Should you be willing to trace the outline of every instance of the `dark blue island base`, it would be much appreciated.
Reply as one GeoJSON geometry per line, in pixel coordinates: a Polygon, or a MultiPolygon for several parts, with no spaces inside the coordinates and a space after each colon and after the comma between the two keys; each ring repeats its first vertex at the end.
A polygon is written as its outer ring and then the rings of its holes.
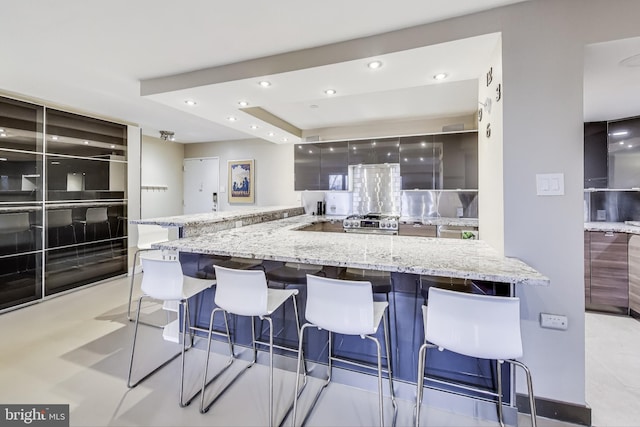
{"type": "MultiPolygon", "coordinates": [[[[421,305],[425,303],[426,289],[435,283],[423,279],[421,284],[420,275],[400,273],[391,273],[393,287],[389,297],[389,309],[392,369],[394,380],[416,386],[417,378],[418,351],[424,339],[421,305]]],[[[496,362],[464,356],[446,351],[428,349],[425,372],[429,379],[423,382],[426,386],[463,395],[485,398],[492,401],[497,400],[493,394],[496,389],[496,362]]],[[[373,369],[336,361],[333,366],[364,373],[375,374],[376,358],[376,347],[370,340],[362,339],[358,336],[348,336],[335,334],[333,340],[333,357],[370,365],[373,369]]],[[[298,345],[293,306],[291,302],[287,302],[283,309],[278,310],[272,317],[274,322],[274,344],[296,350],[298,345]]],[[[210,313],[214,307],[215,286],[192,301],[191,324],[198,329],[199,335],[204,335],[209,326],[210,313]]],[[[327,333],[311,327],[305,335],[304,349],[306,360],[326,364],[328,356],[327,333]]],[[[229,325],[234,343],[241,346],[251,347],[251,336],[250,317],[229,316],[229,325]]],[[[181,253],[180,258],[185,274],[197,277],[206,277],[203,267],[209,264],[207,257],[196,254],[181,253]]],[[[512,285],[505,283],[480,282],[474,281],[468,289],[475,293],[504,296],[510,296],[512,285]]],[[[504,403],[510,405],[511,387],[510,365],[502,364],[504,403]]],[[[286,285],[299,290],[298,303],[301,326],[304,322],[306,290],[304,285],[286,285]]],[[[268,323],[254,319],[259,340],[268,341],[268,323]]],[[[259,267],[269,271],[282,265],[280,262],[266,261],[259,267]]],[[[222,315],[216,315],[214,330],[224,331],[224,321],[222,315]]],[[[338,269],[334,267],[325,267],[326,276],[337,275],[338,269]]],[[[295,353],[276,349],[275,353],[296,358],[295,353]]],[[[376,300],[385,301],[385,294],[373,294],[376,300]]],[[[285,285],[271,281],[270,286],[281,287],[285,285]]],[[[384,343],[381,327],[377,337],[384,343]]],[[[225,339],[214,334],[214,339],[225,339]]]]}

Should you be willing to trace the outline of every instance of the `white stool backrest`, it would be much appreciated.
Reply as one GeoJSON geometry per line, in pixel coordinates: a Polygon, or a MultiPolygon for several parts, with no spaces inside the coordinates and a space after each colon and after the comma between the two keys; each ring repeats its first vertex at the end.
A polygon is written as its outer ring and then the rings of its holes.
{"type": "Polygon", "coordinates": [[[86,223],[96,223],[107,222],[108,218],[107,207],[97,207],[95,208],[88,208],[86,212],[86,223]]]}
{"type": "Polygon", "coordinates": [[[370,282],[362,281],[350,281],[307,275],[307,297],[305,315],[307,321],[323,329],[338,333],[360,335],[370,333],[374,323],[374,311],[372,287],[370,282]]]}
{"type": "Polygon", "coordinates": [[[180,262],[176,259],[163,259],[156,256],[149,256],[141,255],[141,259],[143,270],[143,274],[141,288],[144,293],[153,298],[161,300],[180,300],[184,298],[183,285],[183,274],[180,262]]]}
{"type": "Polygon", "coordinates": [[[431,287],[429,291],[428,306],[423,306],[423,315],[425,330],[425,339],[429,342],[445,349],[468,356],[486,359],[513,359],[521,357],[523,353],[520,326],[520,298],[479,295],[452,291],[431,287]]]}
{"type": "Polygon", "coordinates": [[[67,226],[72,225],[73,220],[72,215],[72,209],[56,209],[52,210],[47,210],[47,228],[54,228],[63,227],[67,226]]]}
{"type": "Polygon", "coordinates": [[[169,240],[168,235],[169,231],[168,228],[157,225],[149,224],[137,224],[138,238],[138,242],[137,244],[138,248],[144,248],[156,243],[165,242],[169,240]]]}
{"type": "Polygon", "coordinates": [[[216,281],[216,285],[215,304],[229,313],[246,316],[259,316],[267,314],[268,290],[265,274],[263,270],[243,270],[231,269],[215,265],[216,281]]]}
{"type": "Polygon", "coordinates": [[[0,215],[0,233],[14,233],[28,231],[30,228],[29,212],[22,212],[20,213],[8,213],[0,215]]]}

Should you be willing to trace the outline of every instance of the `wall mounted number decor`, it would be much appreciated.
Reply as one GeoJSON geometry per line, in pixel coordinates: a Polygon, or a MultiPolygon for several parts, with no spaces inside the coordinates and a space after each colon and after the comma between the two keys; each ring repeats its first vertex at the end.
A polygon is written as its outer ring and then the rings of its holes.
{"type": "Polygon", "coordinates": [[[498,84],[496,88],[496,101],[500,101],[501,97],[501,84],[498,84]]]}
{"type": "Polygon", "coordinates": [[[482,121],[483,113],[483,109],[481,108],[479,108],[478,113],[478,122],[481,122],[482,121]]]}
{"type": "Polygon", "coordinates": [[[486,85],[487,87],[491,84],[492,80],[492,66],[487,73],[486,76],[486,85]]]}
{"type": "Polygon", "coordinates": [[[486,137],[489,138],[491,137],[491,130],[490,123],[487,123],[486,130],[486,137]]]}

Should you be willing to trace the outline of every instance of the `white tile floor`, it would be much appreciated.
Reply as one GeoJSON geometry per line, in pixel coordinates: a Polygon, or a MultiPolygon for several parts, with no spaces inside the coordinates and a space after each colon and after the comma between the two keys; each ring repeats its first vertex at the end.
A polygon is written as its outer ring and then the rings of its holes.
{"type": "MultiPolygon", "coordinates": [[[[177,381],[179,374],[179,358],[134,389],[128,389],[125,385],[133,327],[126,319],[128,279],[119,279],[72,293],[35,305],[0,315],[0,329],[4,339],[0,340],[0,403],[69,403],[71,411],[71,426],[254,426],[267,424],[268,412],[266,393],[267,367],[258,364],[244,376],[205,414],[199,414],[197,400],[184,409],[178,406],[177,381]]],[[[640,382],[640,322],[628,318],[591,314],[587,318],[587,400],[593,409],[593,420],[595,426],[636,426],[640,424],[640,382]]],[[[325,392],[308,422],[309,426],[368,426],[377,424],[377,398],[375,394],[333,383],[325,392]]],[[[493,424],[434,408],[425,407],[421,424],[427,426],[484,426],[493,424]]],[[[194,389],[199,386],[203,351],[196,348],[188,353],[187,381],[194,389]]],[[[398,426],[407,426],[412,424],[412,402],[399,399],[398,426]]],[[[276,397],[283,384],[295,381],[292,373],[279,371],[276,375],[276,397]]],[[[162,351],[173,351],[175,347],[152,348],[143,342],[146,357],[163,357],[162,351]]],[[[557,427],[570,425],[539,417],[539,425],[557,427]]],[[[386,425],[391,425],[391,404],[386,400],[386,425]]],[[[318,389],[319,380],[310,380],[309,389],[318,389]]],[[[529,419],[520,416],[519,425],[529,425],[529,419]]],[[[215,385],[206,391],[208,397],[217,389],[215,385]]],[[[284,397],[279,406],[284,409],[288,403],[284,397]]]]}

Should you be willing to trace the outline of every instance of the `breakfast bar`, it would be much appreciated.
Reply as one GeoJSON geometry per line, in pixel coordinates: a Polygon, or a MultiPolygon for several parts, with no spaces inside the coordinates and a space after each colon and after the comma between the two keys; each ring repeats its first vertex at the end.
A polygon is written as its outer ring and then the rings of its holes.
{"type": "MultiPolygon", "coordinates": [[[[198,276],[200,267],[207,264],[207,257],[216,256],[246,258],[262,261],[262,268],[267,271],[287,263],[321,265],[329,272],[349,268],[390,272],[393,287],[390,305],[392,361],[394,381],[407,384],[416,384],[417,351],[423,340],[421,305],[425,302],[421,291],[425,278],[458,279],[470,284],[477,292],[505,296],[517,295],[519,286],[549,286],[549,279],[518,259],[501,256],[484,241],[391,235],[304,231],[321,228],[311,226],[331,219],[309,215],[297,215],[291,217],[165,242],[153,246],[158,249],[179,252],[185,274],[198,276]]],[[[438,390],[450,390],[449,381],[465,385],[468,394],[475,395],[474,389],[493,389],[496,373],[489,362],[445,352],[435,352],[428,358],[427,371],[440,380],[429,384],[438,390]]],[[[370,343],[357,337],[341,337],[334,347],[333,354],[346,360],[373,362],[375,351],[370,343]]],[[[276,317],[276,342],[282,346],[295,348],[298,339],[291,309],[279,318],[276,317]]],[[[312,330],[306,337],[305,356],[310,360],[323,363],[327,358],[326,340],[319,335],[324,332],[312,330]]],[[[248,319],[237,318],[232,325],[232,333],[237,344],[249,346],[251,339],[248,333],[248,319]]],[[[204,330],[207,326],[208,314],[213,308],[213,296],[209,297],[205,294],[199,310],[201,317],[192,319],[195,326],[204,330]]],[[[503,379],[506,395],[511,393],[512,379],[505,363],[503,379]]],[[[305,288],[299,285],[300,317],[304,315],[305,288]]],[[[352,364],[338,365],[343,368],[353,370],[352,364]]]]}

